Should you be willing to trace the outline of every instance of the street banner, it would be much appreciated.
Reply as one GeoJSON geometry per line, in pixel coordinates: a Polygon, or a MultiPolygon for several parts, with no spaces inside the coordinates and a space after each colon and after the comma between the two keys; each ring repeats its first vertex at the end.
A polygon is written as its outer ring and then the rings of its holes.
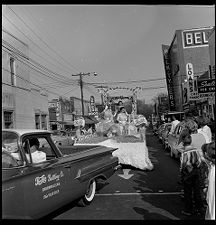
{"type": "Polygon", "coordinates": [[[171,68],[170,64],[169,59],[168,53],[169,47],[168,45],[162,45],[162,50],[164,62],[165,71],[167,86],[169,101],[170,110],[173,111],[175,111],[175,104],[174,93],[173,82],[171,68]]]}
{"type": "Polygon", "coordinates": [[[215,79],[206,79],[204,80],[197,80],[198,89],[198,93],[214,93],[215,91],[215,79]]]}

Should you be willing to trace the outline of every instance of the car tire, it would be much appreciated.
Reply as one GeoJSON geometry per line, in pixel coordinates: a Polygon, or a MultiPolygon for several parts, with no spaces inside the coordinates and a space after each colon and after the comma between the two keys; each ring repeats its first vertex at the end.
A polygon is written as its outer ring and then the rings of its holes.
{"type": "Polygon", "coordinates": [[[97,181],[94,180],[90,181],[90,182],[86,192],[84,196],[79,200],[78,205],[83,207],[88,205],[93,201],[96,191],[96,182],[97,181]]]}

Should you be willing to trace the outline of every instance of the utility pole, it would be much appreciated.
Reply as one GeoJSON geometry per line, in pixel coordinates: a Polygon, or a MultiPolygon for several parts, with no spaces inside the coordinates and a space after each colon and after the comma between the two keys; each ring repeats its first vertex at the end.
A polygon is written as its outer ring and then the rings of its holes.
{"type": "MultiPolygon", "coordinates": [[[[81,94],[81,100],[82,112],[82,116],[84,116],[84,107],[83,92],[83,83],[82,76],[86,76],[86,75],[90,76],[91,75],[90,71],[89,73],[81,73],[73,75],[71,76],[79,76],[79,82],[81,94]]],[[[97,73],[95,72],[92,74],[95,76],[97,76],[97,73]]]]}

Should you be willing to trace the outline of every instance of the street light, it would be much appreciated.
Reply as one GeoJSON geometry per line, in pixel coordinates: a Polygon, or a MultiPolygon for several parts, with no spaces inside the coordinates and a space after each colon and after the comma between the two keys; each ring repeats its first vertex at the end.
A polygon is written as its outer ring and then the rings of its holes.
{"type": "MultiPolygon", "coordinates": [[[[79,84],[80,82],[81,97],[82,112],[82,116],[84,116],[84,109],[83,94],[83,83],[82,76],[86,76],[86,75],[90,76],[92,73],[88,72],[90,73],[81,73],[73,75],[72,73],[72,76],[79,76],[80,79],[79,84]]],[[[97,76],[97,73],[95,72],[93,72],[93,75],[96,76],[97,76]]]]}

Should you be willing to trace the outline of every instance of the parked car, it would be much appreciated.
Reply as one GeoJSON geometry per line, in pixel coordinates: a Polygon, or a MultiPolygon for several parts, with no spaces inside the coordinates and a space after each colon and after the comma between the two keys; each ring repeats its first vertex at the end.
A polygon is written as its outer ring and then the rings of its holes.
{"type": "Polygon", "coordinates": [[[158,133],[158,137],[161,142],[162,142],[162,134],[165,128],[165,123],[161,125],[160,125],[157,132],[158,133]]]}
{"type": "Polygon", "coordinates": [[[167,147],[170,152],[170,156],[175,158],[179,158],[180,157],[180,153],[179,152],[176,148],[178,144],[178,142],[181,132],[183,129],[182,125],[184,124],[181,122],[179,123],[178,123],[173,133],[169,133],[167,139],[167,146],[169,147],[167,147]]]}
{"type": "Polygon", "coordinates": [[[2,218],[24,219],[33,218],[33,219],[40,218],[46,215],[68,203],[77,200],[80,205],[84,206],[90,204],[94,197],[98,181],[109,179],[120,166],[118,162],[118,158],[112,156],[112,152],[117,149],[98,145],[63,146],[59,147],[55,145],[51,136],[51,132],[43,130],[17,130],[7,129],[2,131],[2,218]],[[42,161],[35,163],[33,154],[30,150],[30,143],[32,138],[36,138],[40,144],[38,151],[41,154],[46,156],[42,161]]]}
{"type": "Polygon", "coordinates": [[[74,145],[75,141],[75,140],[72,136],[62,135],[51,135],[51,137],[56,145],[63,146],[74,145]]]}
{"type": "Polygon", "coordinates": [[[164,128],[161,133],[161,141],[164,147],[164,149],[167,149],[168,147],[168,136],[171,129],[172,124],[170,123],[165,123],[164,128]]]}
{"type": "Polygon", "coordinates": [[[165,150],[168,146],[167,142],[169,132],[171,128],[172,124],[170,123],[165,123],[161,125],[158,130],[158,136],[161,143],[163,144],[165,150]]]}

